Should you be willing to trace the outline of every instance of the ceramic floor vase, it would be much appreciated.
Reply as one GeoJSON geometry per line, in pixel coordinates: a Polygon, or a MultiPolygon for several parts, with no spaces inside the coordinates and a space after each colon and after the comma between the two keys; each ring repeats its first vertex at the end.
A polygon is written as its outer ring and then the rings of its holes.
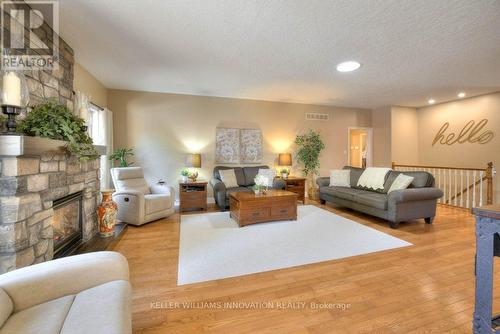
{"type": "Polygon", "coordinates": [[[98,206],[97,211],[99,226],[99,231],[101,236],[108,237],[112,236],[114,232],[114,227],[116,224],[117,209],[117,205],[112,199],[113,190],[101,190],[102,196],[102,203],[98,206]]]}

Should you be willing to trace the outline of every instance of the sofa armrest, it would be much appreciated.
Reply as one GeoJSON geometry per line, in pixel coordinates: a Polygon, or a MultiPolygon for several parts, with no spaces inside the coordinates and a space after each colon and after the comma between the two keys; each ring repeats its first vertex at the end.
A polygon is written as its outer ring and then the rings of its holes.
{"type": "Polygon", "coordinates": [[[444,193],[440,189],[431,187],[426,187],[424,188],[413,188],[398,190],[393,191],[388,194],[388,199],[389,203],[399,203],[416,201],[429,200],[436,200],[442,197],[444,193]]]}
{"type": "Polygon", "coordinates": [[[150,186],[151,192],[153,194],[162,194],[169,195],[173,197],[175,196],[175,192],[174,188],[170,186],[164,185],[155,184],[150,186]]]}
{"type": "Polygon", "coordinates": [[[68,295],[76,294],[84,290],[109,282],[117,280],[129,280],[129,270],[127,261],[124,256],[116,252],[105,251],[89,253],[62,258],[18,269],[0,276],[0,287],[4,289],[13,301],[14,313],[32,306],[68,295]]]}
{"type": "Polygon", "coordinates": [[[212,186],[214,193],[217,192],[223,191],[224,192],[226,191],[226,187],[224,183],[220,180],[215,178],[210,180],[210,185],[212,186]]]}
{"type": "Polygon", "coordinates": [[[286,184],[284,180],[280,178],[275,178],[273,181],[273,189],[284,189],[286,184]]]}
{"type": "Polygon", "coordinates": [[[144,193],[143,193],[139,191],[130,189],[126,189],[126,190],[117,191],[112,194],[113,198],[115,196],[123,195],[134,196],[140,198],[144,198],[144,193]]]}
{"type": "Polygon", "coordinates": [[[216,204],[220,207],[225,206],[226,198],[226,187],[224,183],[220,180],[215,178],[210,180],[210,185],[212,186],[213,190],[213,194],[216,204]]]}
{"type": "Polygon", "coordinates": [[[323,187],[329,186],[330,184],[330,178],[328,177],[320,177],[316,179],[316,182],[320,188],[323,187]]]}
{"type": "Polygon", "coordinates": [[[139,225],[143,223],[145,214],[145,198],[143,193],[139,191],[133,190],[124,190],[115,192],[112,196],[113,200],[117,203],[118,207],[117,218],[120,221],[135,225],[139,225]]]}

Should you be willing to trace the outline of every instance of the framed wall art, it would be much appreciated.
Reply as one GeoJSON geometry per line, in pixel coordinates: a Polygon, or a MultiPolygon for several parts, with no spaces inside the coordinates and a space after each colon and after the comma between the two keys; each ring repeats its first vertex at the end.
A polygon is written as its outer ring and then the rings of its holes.
{"type": "Polygon", "coordinates": [[[240,130],[235,128],[216,128],[216,155],[215,159],[216,163],[238,163],[240,156],[240,130]]]}

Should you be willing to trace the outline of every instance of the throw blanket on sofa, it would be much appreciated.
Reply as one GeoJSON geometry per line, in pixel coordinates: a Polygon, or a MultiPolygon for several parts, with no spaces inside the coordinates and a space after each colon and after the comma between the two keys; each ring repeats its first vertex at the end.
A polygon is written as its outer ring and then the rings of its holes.
{"type": "Polygon", "coordinates": [[[362,187],[370,188],[375,190],[380,189],[384,189],[385,176],[392,169],[388,168],[372,167],[367,167],[360,177],[357,183],[357,186],[362,187]]]}

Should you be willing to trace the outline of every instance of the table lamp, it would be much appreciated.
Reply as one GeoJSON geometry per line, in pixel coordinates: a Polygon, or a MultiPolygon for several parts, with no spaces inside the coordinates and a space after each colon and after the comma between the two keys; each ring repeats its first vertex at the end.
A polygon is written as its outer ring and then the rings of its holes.
{"type": "MultiPolygon", "coordinates": [[[[188,154],[186,158],[185,166],[187,167],[194,168],[201,168],[201,154],[197,153],[193,154],[188,154]]],[[[195,182],[198,176],[198,172],[192,172],[194,173],[190,173],[189,178],[192,182],[195,182]]]]}
{"type": "MultiPolygon", "coordinates": [[[[280,153],[278,159],[278,165],[281,166],[288,167],[292,166],[292,155],[289,153],[280,153]]],[[[283,168],[285,169],[280,170],[280,172],[283,178],[286,179],[288,176],[290,172],[291,171],[287,168],[283,168]],[[282,171],[286,169],[286,172],[282,172],[282,171]]]]}

